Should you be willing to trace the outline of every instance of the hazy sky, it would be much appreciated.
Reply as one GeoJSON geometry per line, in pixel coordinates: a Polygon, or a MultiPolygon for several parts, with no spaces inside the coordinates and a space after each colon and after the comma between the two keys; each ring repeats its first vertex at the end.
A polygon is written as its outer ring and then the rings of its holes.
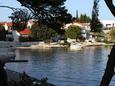
{"type": "MultiPolygon", "coordinates": [[[[65,3],[66,8],[68,9],[68,13],[69,12],[74,16],[76,15],[76,11],[77,9],[80,16],[81,13],[85,13],[89,16],[91,16],[92,8],[93,4],[93,0],[67,0],[65,3]]],[[[102,19],[110,19],[114,20],[115,19],[110,12],[105,3],[104,0],[100,0],[99,7],[100,7],[99,12],[99,18],[102,19]]],[[[12,11],[12,10],[5,8],[0,8],[0,21],[9,21],[8,15],[9,17],[10,15],[12,11]]],[[[0,5],[5,5],[18,8],[21,7],[20,3],[15,0],[0,0],[0,5]]],[[[114,1],[115,3],[115,0],[113,0],[114,1]]]]}

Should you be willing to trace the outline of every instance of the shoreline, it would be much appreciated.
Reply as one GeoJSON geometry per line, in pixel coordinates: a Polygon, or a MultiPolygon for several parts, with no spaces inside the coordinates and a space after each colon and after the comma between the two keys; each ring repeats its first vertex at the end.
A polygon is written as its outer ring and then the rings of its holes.
{"type": "MultiPolygon", "coordinates": [[[[55,44],[55,45],[48,44],[44,44],[42,45],[38,45],[24,46],[17,46],[14,48],[19,49],[45,49],[58,48],[70,48],[70,46],[66,45],[55,44]]],[[[85,43],[79,43],[80,45],[79,46],[83,47],[83,48],[91,46],[113,46],[115,44],[113,43],[104,43],[100,42],[90,43],[88,44],[84,42],[85,43]]]]}
{"type": "MultiPolygon", "coordinates": [[[[72,43],[70,45],[66,44],[54,42],[50,43],[38,42],[16,42],[18,43],[12,42],[0,41],[0,43],[1,47],[5,47],[4,46],[8,48],[9,47],[13,47],[15,49],[44,49],[59,48],[70,48],[70,46],[72,43]]],[[[115,43],[111,43],[97,42],[75,42],[79,45],[76,46],[84,48],[90,46],[113,46],[114,44],[115,43]]]]}

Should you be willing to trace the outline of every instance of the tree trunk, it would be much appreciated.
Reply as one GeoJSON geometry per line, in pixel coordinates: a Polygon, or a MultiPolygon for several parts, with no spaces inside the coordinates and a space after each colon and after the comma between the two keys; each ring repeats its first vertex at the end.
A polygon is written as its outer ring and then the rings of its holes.
{"type": "MultiPolygon", "coordinates": [[[[115,60],[115,45],[114,45],[109,56],[108,55],[108,59],[105,71],[104,76],[103,74],[102,80],[100,86],[109,86],[109,85],[114,74],[115,60]]],[[[115,6],[113,4],[113,0],[105,0],[105,2],[113,15],[115,16],[115,6]]]]}
{"type": "Polygon", "coordinates": [[[115,7],[113,3],[113,0],[105,0],[105,2],[113,15],[115,16],[115,7]]]}
{"type": "Polygon", "coordinates": [[[115,45],[114,45],[109,56],[108,55],[108,60],[107,64],[104,75],[103,76],[100,86],[109,86],[111,80],[114,74],[115,60],[115,45]]]}

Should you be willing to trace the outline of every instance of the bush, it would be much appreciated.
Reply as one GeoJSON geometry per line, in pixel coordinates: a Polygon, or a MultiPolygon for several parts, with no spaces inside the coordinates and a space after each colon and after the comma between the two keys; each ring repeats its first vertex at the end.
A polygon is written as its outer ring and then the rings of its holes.
{"type": "Polygon", "coordinates": [[[20,42],[28,42],[36,40],[31,37],[32,36],[25,37],[20,36],[19,39],[20,42]]]}
{"type": "Polygon", "coordinates": [[[36,23],[32,26],[31,30],[32,32],[32,37],[38,41],[39,40],[43,41],[46,40],[50,39],[52,37],[57,35],[58,33],[54,30],[51,28],[49,28],[45,25],[40,25],[36,23]]]}
{"type": "Polygon", "coordinates": [[[66,38],[76,39],[80,37],[80,28],[76,26],[72,26],[68,27],[68,28],[65,33],[65,35],[68,37],[66,38]]]}
{"type": "Polygon", "coordinates": [[[110,33],[112,37],[115,37],[115,29],[112,29],[110,33]]]}
{"type": "Polygon", "coordinates": [[[111,39],[114,43],[115,41],[115,29],[112,29],[110,32],[111,39]]]}

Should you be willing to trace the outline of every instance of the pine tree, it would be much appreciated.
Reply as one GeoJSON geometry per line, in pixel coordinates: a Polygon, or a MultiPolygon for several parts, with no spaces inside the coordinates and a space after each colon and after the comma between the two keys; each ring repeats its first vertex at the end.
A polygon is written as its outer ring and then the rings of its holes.
{"type": "Polygon", "coordinates": [[[85,14],[81,14],[79,18],[79,22],[85,23],[89,23],[91,19],[90,18],[90,17],[85,14]]]}
{"type": "Polygon", "coordinates": [[[98,4],[99,4],[99,0],[94,0],[94,3],[92,13],[92,18],[90,24],[92,33],[93,32],[101,32],[102,25],[99,19],[98,18],[99,14],[97,13],[99,13],[99,9],[98,4]]]}
{"type": "Polygon", "coordinates": [[[54,29],[58,32],[60,33],[63,31],[60,29],[63,25],[63,24],[67,22],[69,20],[70,22],[72,17],[71,16],[67,11],[67,9],[65,9],[64,2],[67,0],[16,0],[19,1],[22,5],[23,6],[24,6],[28,8],[34,15],[34,18],[38,20],[39,23],[44,24],[45,24],[49,27],[54,29]]]}

